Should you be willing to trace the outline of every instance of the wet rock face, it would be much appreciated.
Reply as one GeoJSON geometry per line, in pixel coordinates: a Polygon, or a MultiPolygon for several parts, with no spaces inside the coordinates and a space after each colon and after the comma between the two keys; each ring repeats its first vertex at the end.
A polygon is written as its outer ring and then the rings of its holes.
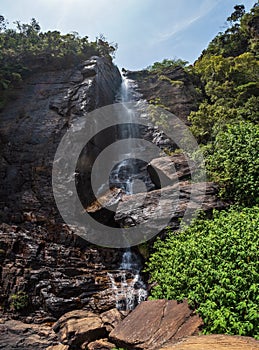
{"type": "Polygon", "coordinates": [[[122,78],[117,68],[106,58],[95,57],[82,63],[74,68],[64,69],[51,68],[33,73],[24,83],[21,87],[17,87],[13,92],[15,98],[0,114],[0,199],[1,221],[20,223],[24,220],[43,222],[48,218],[55,216],[56,212],[51,186],[51,179],[52,163],[58,144],[72,121],[83,116],[94,109],[112,103],[122,78]]]}

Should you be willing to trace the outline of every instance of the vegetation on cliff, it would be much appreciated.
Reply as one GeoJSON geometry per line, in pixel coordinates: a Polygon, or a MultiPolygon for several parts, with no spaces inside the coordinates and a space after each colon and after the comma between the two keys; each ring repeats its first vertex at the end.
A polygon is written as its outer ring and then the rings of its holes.
{"type": "MultiPolygon", "coordinates": [[[[227,21],[229,25],[225,32],[217,35],[193,66],[187,68],[194,78],[201,82],[197,86],[203,98],[197,111],[191,112],[189,119],[191,131],[199,142],[201,151],[204,155],[208,177],[220,185],[220,196],[232,206],[229,210],[221,212],[215,211],[210,219],[198,219],[182,232],[177,234],[170,233],[165,241],[158,240],[155,244],[153,252],[147,265],[147,269],[151,275],[151,281],[156,284],[151,293],[153,298],[166,298],[182,300],[187,298],[203,317],[205,333],[221,333],[247,335],[259,337],[258,320],[258,296],[256,292],[259,281],[258,267],[259,213],[258,209],[259,197],[258,189],[259,185],[259,130],[258,126],[259,116],[259,65],[258,58],[259,36],[259,6],[258,1],[248,14],[243,5],[237,5],[227,21]]],[[[162,75],[163,71],[160,64],[159,68],[162,75]]]]}
{"type": "Polygon", "coordinates": [[[25,24],[15,21],[16,28],[8,28],[8,23],[3,16],[0,16],[0,109],[5,104],[6,100],[10,96],[7,92],[14,86],[20,82],[32,71],[36,69],[43,69],[44,66],[55,69],[58,67],[68,67],[83,60],[87,59],[94,55],[112,57],[116,51],[117,45],[109,44],[105,37],[102,35],[93,42],[89,41],[87,36],[81,38],[77,32],[62,34],[58,31],[54,31],[42,32],[39,23],[33,18],[29,24],[25,24]]]}

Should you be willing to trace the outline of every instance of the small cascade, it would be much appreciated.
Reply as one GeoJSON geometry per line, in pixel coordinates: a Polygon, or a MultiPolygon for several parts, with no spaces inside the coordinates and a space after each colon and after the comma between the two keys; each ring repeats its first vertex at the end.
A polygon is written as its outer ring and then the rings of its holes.
{"type": "Polygon", "coordinates": [[[137,256],[131,249],[127,249],[123,254],[121,264],[118,271],[111,273],[107,273],[110,279],[116,302],[116,308],[119,310],[133,310],[139,303],[147,299],[147,294],[146,287],[140,275],[141,264],[137,256]]]}

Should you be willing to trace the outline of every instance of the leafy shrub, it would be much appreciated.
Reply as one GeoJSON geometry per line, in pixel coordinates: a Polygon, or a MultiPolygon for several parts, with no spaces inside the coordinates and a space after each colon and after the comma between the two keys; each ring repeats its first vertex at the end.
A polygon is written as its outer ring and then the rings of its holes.
{"type": "Polygon", "coordinates": [[[219,212],[215,211],[213,220],[205,219],[196,219],[185,231],[173,234],[169,233],[168,238],[164,241],[159,240],[155,243],[154,250],[147,264],[147,270],[151,275],[150,282],[157,282],[151,293],[152,298],[156,299],[163,298],[181,300],[187,298],[191,306],[197,308],[205,323],[204,333],[220,333],[246,335],[259,337],[258,290],[259,277],[258,262],[259,216],[259,207],[240,210],[235,209],[219,212]]]}
{"type": "Polygon", "coordinates": [[[11,300],[10,307],[12,310],[18,311],[22,310],[27,307],[29,303],[29,299],[28,295],[24,292],[22,291],[20,291],[16,294],[14,294],[11,296],[11,300]]]}
{"type": "Polygon", "coordinates": [[[259,161],[258,157],[259,151],[259,126],[251,123],[243,121],[235,124],[227,125],[226,131],[218,132],[213,148],[213,153],[207,157],[207,168],[213,180],[217,181],[222,185],[221,194],[226,198],[233,200],[237,203],[245,205],[251,205],[259,203],[259,161]]]}

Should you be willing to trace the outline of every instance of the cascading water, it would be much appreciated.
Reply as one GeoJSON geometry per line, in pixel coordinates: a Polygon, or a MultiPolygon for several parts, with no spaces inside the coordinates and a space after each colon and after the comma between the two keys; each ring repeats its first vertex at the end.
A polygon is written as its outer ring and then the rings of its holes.
{"type": "MultiPolygon", "coordinates": [[[[134,89],[134,82],[124,77],[116,102],[121,102],[124,106],[127,119],[118,132],[118,137],[127,141],[129,152],[123,155],[123,160],[113,168],[110,177],[110,186],[122,188],[127,194],[132,194],[136,192],[139,192],[137,186],[140,183],[146,182],[146,186],[148,187],[147,175],[141,173],[141,166],[143,169],[143,164],[137,159],[134,158],[138,151],[138,145],[136,141],[140,134],[139,128],[133,123],[134,117],[134,111],[127,107],[127,102],[137,101],[140,96],[134,89]]],[[[116,307],[120,310],[133,310],[139,303],[147,298],[147,293],[145,284],[142,279],[140,273],[142,265],[140,260],[136,254],[129,248],[123,252],[121,264],[118,271],[112,273],[108,273],[116,300],[116,307]]]]}
{"type": "Polygon", "coordinates": [[[141,263],[135,253],[131,249],[127,249],[123,254],[121,264],[118,271],[114,273],[108,273],[112,286],[113,291],[115,295],[116,303],[116,308],[120,310],[132,310],[142,301],[146,300],[147,296],[146,286],[141,277],[140,273],[141,267],[141,263]]]}

